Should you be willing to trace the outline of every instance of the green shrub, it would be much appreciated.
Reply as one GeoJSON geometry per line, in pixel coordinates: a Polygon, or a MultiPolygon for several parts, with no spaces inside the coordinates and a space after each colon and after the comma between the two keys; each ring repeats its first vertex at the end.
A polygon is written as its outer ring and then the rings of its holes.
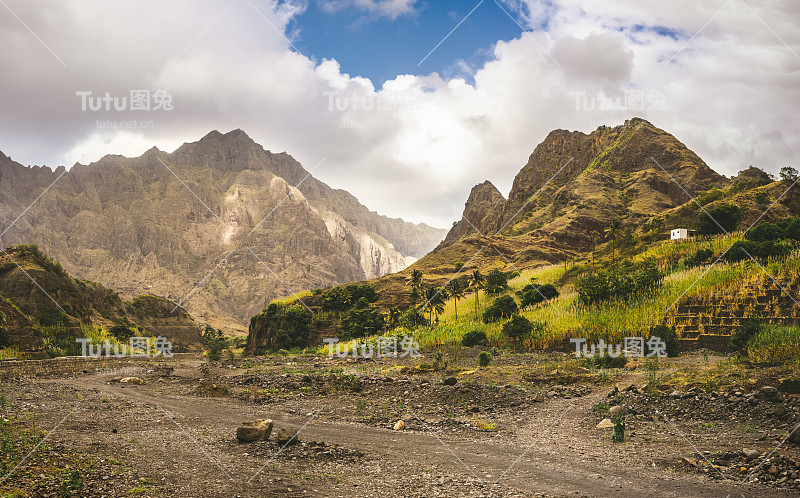
{"type": "Polygon", "coordinates": [[[759,321],[755,319],[751,319],[736,331],[730,338],[729,346],[732,351],[742,353],[746,353],[747,345],[749,341],[759,333],[762,327],[759,321]]]}
{"type": "Polygon", "coordinates": [[[502,333],[516,342],[530,336],[532,329],[532,325],[530,321],[521,315],[514,315],[511,320],[505,323],[502,328],[502,333]]]}
{"type": "Polygon", "coordinates": [[[491,362],[492,358],[492,356],[489,352],[485,351],[483,351],[479,354],[478,359],[478,363],[479,367],[483,368],[488,367],[491,362]]]}
{"type": "Polygon", "coordinates": [[[661,324],[650,329],[649,337],[657,337],[665,343],[665,351],[668,357],[677,357],[679,354],[679,343],[677,335],[674,329],[663,324],[661,324]]]}
{"type": "Polygon", "coordinates": [[[713,235],[736,230],[742,216],[741,210],[736,204],[721,204],[708,211],[701,211],[698,215],[696,222],[696,227],[700,235],[713,235]]]}
{"type": "Polygon", "coordinates": [[[580,302],[586,305],[590,305],[616,299],[627,299],[642,291],[648,291],[660,285],[665,275],[656,265],[654,261],[649,260],[627,268],[616,267],[611,269],[603,269],[579,279],[576,286],[580,302]]]}
{"type": "Polygon", "coordinates": [[[474,330],[465,334],[462,338],[461,342],[463,347],[472,347],[486,344],[487,338],[485,332],[478,330],[474,330]]]}
{"type": "Polygon", "coordinates": [[[521,298],[520,308],[523,308],[540,303],[546,300],[551,300],[557,298],[560,294],[554,285],[550,284],[539,285],[535,284],[527,284],[518,294],[521,298]]]}
{"type": "Polygon", "coordinates": [[[342,320],[342,338],[346,339],[357,338],[374,335],[383,329],[385,322],[385,317],[376,307],[370,304],[365,297],[361,297],[354,308],[345,314],[342,320]]]}
{"type": "Polygon", "coordinates": [[[492,295],[498,294],[505,291],[508,287],[508,275],[498,269],[494,269],[486,276],[485,289],[485,293],[492,295]]]}
{"type": "Polygon", "coordinates": [[[486,309],[483,314],[483,319],[484,323],[496,322],[497,321],[504,318],[508,318],[518,312],[518,307],[512,296],[505,295],[498,298],[488,307],[486,309]]]}
{"type": "Polygon", "coordinates": [[[709,249],[698,249],[692,256],[688,256],[684,261],[684,265],[688,268],[692,268],[706,263],[710,260],[713,255],[713,250],[709,249]]]}

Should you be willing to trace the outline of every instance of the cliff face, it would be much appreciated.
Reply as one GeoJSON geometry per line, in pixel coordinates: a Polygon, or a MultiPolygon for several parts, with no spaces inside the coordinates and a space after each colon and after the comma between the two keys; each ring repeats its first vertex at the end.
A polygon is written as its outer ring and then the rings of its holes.
{"type": "Polygon", "coordinates": [[[368,210],[347,192],[332,189],[312,176],[287,153],[275,154],[263,149],[239,129],[226,134],[212,132],[199,141],[185,144],[171,154],[153,148],[135,159],[109,155],[90,165],[75,165],[72,169],[26,168],[0,155],[0,215],[7,226],[61,174],[65,173],[0,241],[5,246],[18,243],[37,243],[75,275],[97,281],[132,296],[147,293],[181,301],[191,314],[215,326],[244,332],[248,318],[262,309],[266,301],[306,289],[320,288],[378,276],[404,269],[409,262],[431,250],[444,236],[446,231],[382,216],[368,210]]]}
{"type": "Polygon", "coordinates": [[[451,246],[474,232],[465,220],[469,220],[485,234],[504,228],[500,235],[540,247],[544,244],[562,253],[590,248],[592,231],[602,232],[612,219],[619,218],[632,227],[644,220],[689,201],[689,196],[716,186],[726,187],[731,181],[712,170],[695,154],[673,136],[644,120],[636,118],[616,127],[602,126],[590,134],[560,130],[553,131],[535,149],[515,179],[507,201],[488,182],[475,187],[466,204],[462,220],[453,227],[437,250],[451,246]]]}

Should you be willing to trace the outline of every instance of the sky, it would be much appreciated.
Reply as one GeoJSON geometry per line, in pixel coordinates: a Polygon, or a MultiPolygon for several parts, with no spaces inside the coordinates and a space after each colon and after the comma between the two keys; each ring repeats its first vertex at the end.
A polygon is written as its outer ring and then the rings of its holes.
{"type": "Polygon", "coordinates": [[[267,149],[292,154],[317,178],[355,194],[364,205],[383,214],[445,228],[460,218],[465,200],[473,186],[489,179],[507,196],[514,177],[538,143],[554,128],[590,132],[601,125],[615,126],[636,115],[673,134],[719,172],[730,176],[752,164],[775,174],[783,166],[798,166],[800,112],[800,12],[794,0],[604,0],[490,0],[478,1],[388,0],[206,0],[115,0],[1,0],[0,17],[0,150],[22,164],[55,166],[94,162],[106,154],[137,156],[154,145],[169,152],[214,130],[242,129],[267,149]],[[96,99],[107,94],[119,103],[119,110],[96,99]]]}

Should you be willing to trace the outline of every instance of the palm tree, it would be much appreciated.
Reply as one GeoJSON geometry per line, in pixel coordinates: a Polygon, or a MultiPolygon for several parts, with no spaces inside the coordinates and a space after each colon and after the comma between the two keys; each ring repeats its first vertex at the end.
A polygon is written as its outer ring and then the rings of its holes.
{"type": "Polygon", "coordinates": [[[465,297],[465,285],[463,281],[459,279],[453,279],[450,283],[450,288],[449,290],[450,296],[454,298],[455,314],[455,318],[458,319],[457,310],[457,301],[465,297]]]}
{"type": "Polygon", "coordinates": [[[421,292],[421,290],[423,279],[423,274],[421,270],[415,269],[411,273],[406,280],[407,284],[412,287],[412,299],[412,300],[415,305],[421,292]],[[416,293],[413,292],[416,289],[416,293]]]}
{"type": "Polygon", "coordinates": [[[617,235],[622,227],[622,221],[618,218],[611,221],[609,226],[605,230],[605,234],[611,237],[612,241],[612,263],[615,262],[615,240],[617,235]]]}
{"type": "Polygon", "coordinates": [[[445,307],[445,302],[447,298],[447,291],[442,287],[432,287],[427,289],[425,297],[426,297],[426,306],[428,307],[429,317],[429,322],[432,323],[434,313],[437,315],[443,312],[445,307]]]}
{"type": "Polygon", "coordinates": [[[387,319],[387,324],[390,329],[393,329],[400,325],[401,313],[397,307],[392,307],[388,310],[387,319]]]}
{"type": "Polygon", "coordinates": [[[483,274],[477,269],[473,271],[470,277],[470,285],[475,286],[475,294],[476,298],[475,301],[475,305],[476,317],[478,314],[478,301],[480,288],[481,289],[485,287],[485,278],[483,274]]]}
{"type": "Polygon", "coordinates": [[[590,232],[590,236],[592,244],[592,266],[594,266],[595,262],[594,258],[595,254],[597,240],[599,236],[599,232],[597,230],[593,230],[590,232]]]}

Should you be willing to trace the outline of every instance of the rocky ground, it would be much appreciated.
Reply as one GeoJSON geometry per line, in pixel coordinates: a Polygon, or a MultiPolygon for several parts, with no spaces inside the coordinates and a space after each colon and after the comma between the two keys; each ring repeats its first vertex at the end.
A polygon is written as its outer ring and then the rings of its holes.
{"type": "Polygon", "coordinates": [[[610,371],[590,370],[563,354],[503,354],[486,369],[476,368],[475,351],[452,351],[436,366],[431,358],[358,360],[318,357],[270,357],[211,364],[198,360],[143,365],[132,382],[118,375],[82,373],[51,378],[4,379],[0,385],[0,493],[4,496],[489,496],[797,496],[800,492],[800,446],[787,437],[800,419],[800,382],[791,367],[754,365],[698,354],[610,371]],[[274,427],[268,440],[240,443],[236,436],[240,423],[271,418],[274,427]],[[624,441],[613,443],[614,421],[624,422],[624,441]]]}

